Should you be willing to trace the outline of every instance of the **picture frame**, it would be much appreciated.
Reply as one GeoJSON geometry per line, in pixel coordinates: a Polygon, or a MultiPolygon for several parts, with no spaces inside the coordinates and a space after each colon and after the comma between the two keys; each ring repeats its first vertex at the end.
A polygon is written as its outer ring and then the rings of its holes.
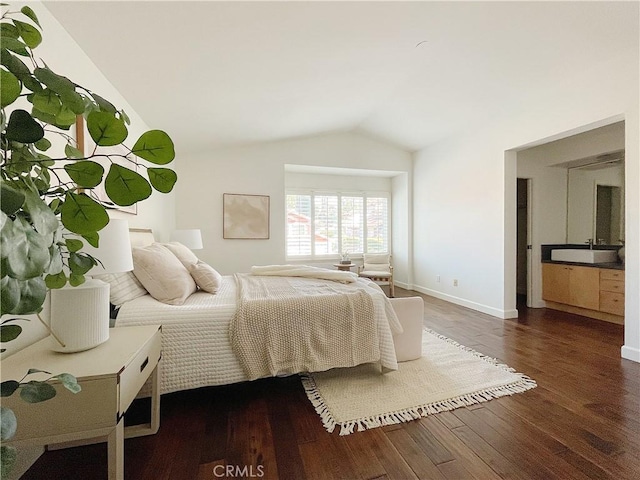
{"type": "MultiPolygon", "coordinates": [[[[101,157],[93,158],[92,160],[102,165],[105,170],[105,179],[111,162],[124,166],[132,170],[137,171],[137,163],[123,159],[117,154],[126,155],[129,153],[125,146],[119,145],[104,147],[109,149],[109,153],[116,154],[109,159],[105,157],[101,157]]],[[[112,209],[137,216],[137,203],[130,206],[121,206],[112,202],[107,195],[104,186],[104,177],[103,182],[89,191],[88,195],[101,203],[108,209],[112,209]]],[[[95,144],[86,130],[85,120],[82,116],[78,116],[76,120],[76,139],[79,150],[86,156],[95,149],[95,144]]]]}
{"type": "Polygon", "coordinates": [[[239,194],[223,193],[223,239],[270,239],[270,197],[265,195],[239,194]]]}

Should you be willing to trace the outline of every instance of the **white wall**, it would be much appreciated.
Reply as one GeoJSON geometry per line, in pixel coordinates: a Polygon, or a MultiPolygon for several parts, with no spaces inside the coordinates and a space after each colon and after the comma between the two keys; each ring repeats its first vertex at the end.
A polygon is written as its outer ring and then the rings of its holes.
{"type": "MultiPolygon", "coordinates": [[[[69,78],[79,84],[85,86],[113,103],[117,108],[125,110],[131,121],[129,127],[129,136],[125,144],[131,147],[140,135],[151,128],[165,130],[171,136],[171,125],[147,125],[131,106],[104,76],[91,60],[86,55],[82,49],[49,12],[41,2],[29,2],[29,6],[34,10],[39,19],[43,29],[43,42],[35,51],[37,56],[43,59],[52,70],[69,78]]],[[[160,239],[167,240],[174,227],[175,217],[175,193],[161,194],[154,191],[151,197],[138,205],[137,215],[114,212],[112,216],[127,219],[131,227],[152,228],[160,239]]],[[[175,169],[180,157],[180,145],[176,145],[176,155],[178,159],[175,163],[167,166],[175,169]]]]}
{"type": "MultiPolygon", "coordinates": [[[[181,182],[177,187],[177,228],[201,228],[203,236],[204,249],[198,252],[199,257],[224,274],[248,271],[252,265],[277,264],[285,263],[285,164],[351,168],[395,172],[410,172],[412,160],[409,153],[387,144],[355,133],[340,133],[278,142],[272,142],[219,150],[214,150],[191,155],[185,167],[178,166],[178,174],[181,182]],[[270,238],[266,240],[234,240],[222,238],[222,203],[223,193],[270,195],[270,238]]],[[[394,249],[401,251],[409,247],[394,244],[394,249]]],[[[403,271],[409,271],[405,264],[403,271]]],[[[391,200],[395,203],[395,193],[391,200]]]]}
{"type": "MultiPolygon", "coordinates": [[[[602,65],[594,65],[587,71],[579,72],[542,96],[528,99],[502,118],[477,126],[476,130],[442,142],[415,154],[414,177],[414,268],[416,289],[504,318],[512,316],[515,310],[516,266],[515,240],[516,224],[515,192],[516,172],[514,151],[561,138],[616,121],[625,120],[627,261],[626,277],[625,336],[623,356],[640,361],[640,270],[639,199],[640,175],[639,171],[638,72],[638,48],[624,53],[602,65]],[[458,288],[451,285],[454,278],[459,280],[458,288]],[[436,274],[441,276],[441,283],[436,283],[436,274]]],[[[551,235],[541,234],[541,240],[562,241],[563,223],[560,219],[551,235]]]]}

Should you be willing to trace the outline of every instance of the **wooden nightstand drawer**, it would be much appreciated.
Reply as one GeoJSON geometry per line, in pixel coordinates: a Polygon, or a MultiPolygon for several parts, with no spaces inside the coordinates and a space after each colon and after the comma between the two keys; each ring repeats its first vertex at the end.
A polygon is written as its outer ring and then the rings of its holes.
{"type": "Polygon", "coordinates": [[[154,336],[145,344],[131,361],[125,367],[123,371],[119,373],[120,381],[119,385],[120,391],[119,416],[124,414],[160,360],[161,350],[161,332],[159,329],[154,336]]]}
{"type": "Polygon", "coordinates": [[[50,382],[55,386],[57,394],[54,398],[45,402],[31,404],[24,401],[16,394],[2,400],[2,406],[12,408],[18,419],[18,428],[12,442],[38,437],[45,438],[101,429],[116,426],[114,412],[117,406],[117,378],[115,374],[108,377],[104,377],[89,379],[83,379],[81,383],[82,391],[78,394],[71,393],[58,382],[50,382]]]}
{"type": "Polygon", "coordinates": [[[600,291],[600,311],[622,316],[624,315],[625,302],[623,293],[619,293],[604,291],[600,291]]]}

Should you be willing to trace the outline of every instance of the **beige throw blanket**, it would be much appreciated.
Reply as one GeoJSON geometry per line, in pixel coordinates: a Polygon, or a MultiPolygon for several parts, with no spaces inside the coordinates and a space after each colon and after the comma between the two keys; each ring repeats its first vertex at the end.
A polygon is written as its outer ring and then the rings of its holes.
{"type": "Polygon", "coordinates": [[[316,267],[305,265],[268,265],[264,266],[251,266],[251,275],[270,276],[278,276],[301,277],[329,280],[345,283],[352,283],[356,281],[358,277],[354,272],[331,270],[324,268],[316,267]]]}
{"type": "Polygon", "coordinates": [[[238,297],[237,311],[231,322],[230,333],[232,348],[249,378],[253,379],[280,374],[323,371],[335,367],[347,367],[380,360],[380,351],[378,327],[374,318],[373,303],[366,291],[352,288],[345,293],[345,286],[334,282],[313,280],[305,278],[269,277],[236,274],[238,297]]]}

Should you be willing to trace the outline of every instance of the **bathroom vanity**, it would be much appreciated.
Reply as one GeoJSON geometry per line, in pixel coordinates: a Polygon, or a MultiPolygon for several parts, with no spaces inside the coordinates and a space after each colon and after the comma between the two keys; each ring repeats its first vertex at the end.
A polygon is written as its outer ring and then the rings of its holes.
{"type": "Polygon", "coordinates": [[[619,324],[624,324],[624,298],[625,294],[624,265],[620,262],[592,263],[586,263],[552,260],[550,255],[552,248],[543,248],[552,246],[543,246],[542,265],[542,297],[548,308],[564,311],[619,324]]]}

